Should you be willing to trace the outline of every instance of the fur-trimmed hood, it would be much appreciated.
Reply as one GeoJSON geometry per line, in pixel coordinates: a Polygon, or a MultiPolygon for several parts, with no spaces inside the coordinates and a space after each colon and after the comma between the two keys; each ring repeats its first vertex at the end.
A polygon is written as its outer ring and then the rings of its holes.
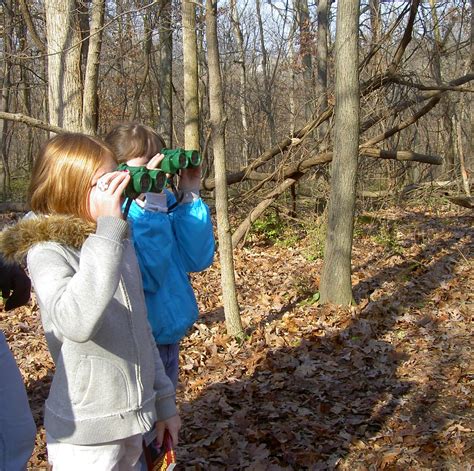
{"type": "Polygon", "coordinates": [[[29,249],[37,243],[50,241],[59,243],[79,249],[90,234],[94,233],[96,229],[96,225],[75,217],[55,215],[46,217],[33,215],[21,220],[17,224],[5,228],[0,234],[0,253],[6,262],[13,263],[19,263],[23,262],[29,249]]]}

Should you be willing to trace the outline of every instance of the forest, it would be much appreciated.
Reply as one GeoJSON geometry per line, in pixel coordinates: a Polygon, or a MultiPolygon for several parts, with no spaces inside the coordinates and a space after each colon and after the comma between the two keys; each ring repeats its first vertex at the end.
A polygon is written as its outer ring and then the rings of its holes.
{"type": "MultiPolygon", "coordinates": [[[[102,137],[118,122],[141,122],[158,131],[169,148],[197,149],[202,156],[201,196],[211,209],[217,245],[213,266],[191,277],[201,316],[182,342],[177,398],[183,424],[175,469],[210,470],[470,470],[474,462],[472,324],[474,311],[473,226],[474,129],[472,124],[474,63],[472,0],[253,0],[5,0],[0,4],[2,73],[0,191],[0,229],[16,222],[28,211],[27,188],[36,156],[44,142],[55,133],[76,132],[102,137]]],[[[38,431],[29,470],[47,469],[43,410],[54,368],[44,337],[34,291],[29,305],[0,314],[0,325],[21,371],[38,431]]]]}

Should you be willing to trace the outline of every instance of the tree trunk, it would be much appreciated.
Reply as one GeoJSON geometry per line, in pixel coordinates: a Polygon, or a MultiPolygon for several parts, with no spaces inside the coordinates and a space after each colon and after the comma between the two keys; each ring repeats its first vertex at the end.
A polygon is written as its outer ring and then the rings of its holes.
{"type": "MultiPolygon", "coordinates": [[[[328,33],[329,29],[328,0],[319,0],[317,11],[318,24],[317,37],[317,65],[316,88],[316,96],[319,107],[318,114],[325,111],[328,107],[328,76],[327,72],[328,54],[328,33]]],[[[318,130],[318,136],[320,139],[324,137],[328,129],[327,123],[323,123],[318,130]]],[[[325,145],[319,150],[322,150],[327,147],[325,145]]]]}
{"type": "Polygon", "coordinates": [[[196,29],[196,8],[193,0],[183,0],[182,6],[183,26],[183,51],[184,73],[184,97],[185,119],[184,140],[186,149],[200,150],[199,129],[199,103],[198,80],[197,42],[196,29]]]}
{"type": "Polygon", "coordinates": [[[159,103],[160,109],[160,119],[159,132],[169,147],[173,146],[173,134],[172,119],[173,115],[172,100],[172,35],[173,31],[172,12],[172,4],[171,0],[162,0],[159,24],[160,46],[160,65],[159,69],[160,73],[160,99],[159,103]]]}
{"type": "Polygon", "coordinates": [[[326,239],[324,262],[320,290],[322,303],[329,302],[346,305],[352,303],[351,266],[351,257],[354,219],[359,132],[358,32],[359,20],[359,3],[352,0],[339,0],[337,8],[335,69],[336,73],[335,88],[335,137],[328,219],[328,227],[326,239]]]}
{"type": "MultiPolygon", "coordinates": [[[[30,83],[29,76],[30,72],[23,62],[20,62],[20,88],[24,106],[25,114],[32,117],[32,107],[31,92],[32,84],[30,83]]],[[[20,49],[21,53],[26,55],[28,46],[27,41],[27,26],[23,17],[18,23],[18,33],[20,49]]],[[[30,171],[33,166],[33,129],[29,126],[26,131],[27,135],[27,143],[25,151],[27,166],[30,171]]]]}
{"type": "Polygon", "coordinates": [[[236,0],[231,0],[231,16],[234,35],[238,50],[237,51],[239,69],[240,87],[239,97],[240,101],[240,109],[243,137],[242,153],[244,165],[248,165],[249,159],[249,143],[248,128],[247,105],[247,86],[246,65],[246,61],[244,45],[244,41],[241,29],[238,11],[236,4],[236,0]]]}
{"type": "Polygon", "coordinates": [[[216,205],[219,252],[221,267],[221,279],[222,293],[227,331],[230,336],[241,337],[243,333],[238,304],[235,283],[235,278],[230,225],[228,215],[228,201],[226,175],[225,150],[225,131],[226,119],[224,113],[224,109],[222,93],[222,82],[220,74],[219,54],[217,32],[217,0],[206,0],[206,34],[208,51],[210,120],[214,153],[214,164],[216,183],[216,205]]]}
{"type": "Polygon", "coordinates": [[[261,15],[260,0],[256,0],[255,2],[259,31],[259,35],[262,58],[262,70],[264,86],[263,96],[264,94],[263,102],[264,108],[268,123],[270,136],[270,142],[273,147],[276,141],[276,134],[275,119],[273,109],[273,100],[271,88],[271,83],[269,75],[268,54],[266,50],[264,32],[263,27],[263,23],[261,15]]]}
{"type": "Polygon", "coordinates": [[[305,115],[305,120],[309,121],[313,115],[314,108],[313,104],[314,100],[314,89],[312,57],[313,41],[308,5],[307,0],[295,0],[295,4],[296,14],[299,30],[300,55],[302,64],[303,74],[303,85],[305,93],[305,101],[304,105],[305,115]]]}
{"type": "Polygon", "coordinates": [[[150,12],[146,11],[144,17],[144,26],[143,30],[144,34],[143,69],[142,77],[140,82],[137,86],[134,98],[131,116],[134,122],[140,115],[140,99],[144,89],[145,89],[149,77],[151,64],[152,42],[152,36],[153,32],[152,23],[150,16],[150,12]]]}
{"type": "MultiPolygon", "coordinates": [[[[3,22],[4,61],[3,70],[3,74],[1,94],[1,100],[0,111],[5,112],[9,112],[10,104],[11,77],[13,50],[12,37],[13,39],[12,18],[12,7],[11,0],[8,0],[4,9],[3,22]]],[[[7,139],[8,135],[8,120],[0,120],[1,156],[2,160],[1,189],[4,198],[10,193],[10,174],[7,139]]]]}
{"type": "Polygon", "coordinates": [[[105,0],[92,0],[91,5],[90,37],[88,44],[87,61],[84,82],[83,112],[82,121],[83,132],[94,136],[97,132],[98,120],[98,85],[101,45],[102,43],[102,31],[104,19],[105,0]]]}
{"type": "Polygon", "coordinates": [[[49,122],[54,125],[61,126],[71,131],[82,132],[82,88],[80,63],[81,59],[81,36],[77,6],[75,0],[45,0],[46,23],[48,55],[48,87],[49,109],[49,122]]]}
{"type": "Polygon", "coordinates": [[[471,195],[470,188],[469,175],[466,169],[464,151],[462,141],[462,130],[460,120],[456,119],[456,116],[453,116],[452,121],[453,119],[453,127],[456,131],[456,135],[457,147],[459,157],[461,178],[463,187],[466,194],[469,198],[471,195]]]}

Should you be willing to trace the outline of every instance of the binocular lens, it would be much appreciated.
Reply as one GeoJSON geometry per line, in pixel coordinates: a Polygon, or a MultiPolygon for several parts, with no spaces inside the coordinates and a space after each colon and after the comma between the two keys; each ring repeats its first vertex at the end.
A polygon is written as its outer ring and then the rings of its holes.
{"type": "Polygon", "coordinates": [[[148,173],[144,173],[141,177],[139,182],[140,188],[140,193],[143,193],[148,192],[152,185],[152,183],[150,175],[148,173]]]}
{"type": "Polygon", "coordinates": [[[187,159],[185,153],[180,153],[179,158],[179,168],[185,168],[187,165],[187,159]]]}
{"type": "Polygon", "coordinates": [[[158,193],[162,191],[165,185],[166,181],[166,177],[164,173],[160,172],[158,172],[154,178],[153,184],[151,190],[152,191],[158,193]]]}
{"type": "Polygon", "coordinates": [[[200,163],[200,156],[198,152],[196,151],[192,151],[190,155],[190,164],[193,166],[198,166],[200,163]]]}

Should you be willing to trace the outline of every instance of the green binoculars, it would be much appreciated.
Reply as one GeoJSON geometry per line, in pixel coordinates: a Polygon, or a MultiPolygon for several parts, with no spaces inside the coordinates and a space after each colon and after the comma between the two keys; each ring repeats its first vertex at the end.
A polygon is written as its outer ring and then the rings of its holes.
{"type": "Polygon", "coordinates": [[[158,193],[162,191],[167,184],[167,178],[166,174],[177,174],[181,168],[196,168],[201,164],[202,158],[198,151],[179,149],[162,149],[161,152],[164,156],[158,169],[148,169],[143,166],[138,167],[128,166],[125,162],[119,165],[117,170],[128,170],[130,174],[131,179],[124,192],[125,196],[131,198],[135,198],[142,193],[151,192],[158,193]]]}
{"type": "Polygon", "coordinates": [[[176,174],[181,168],[195,168],[201,165],[202,158],[199,152],[195,150],[185,150],[181,148],[169,149],[164,148],[160,151],[164,156],[163,160],[160,163],[160,170],[169,174],[176,174]]]}

